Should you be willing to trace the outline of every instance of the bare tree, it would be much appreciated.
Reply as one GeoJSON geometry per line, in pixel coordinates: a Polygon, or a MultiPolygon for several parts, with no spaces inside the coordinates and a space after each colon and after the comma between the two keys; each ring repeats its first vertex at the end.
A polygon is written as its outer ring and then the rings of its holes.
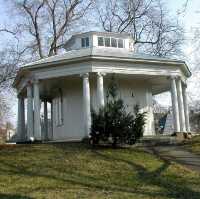
{"type": "Polygon", "coordinates": [[[0,93],[0,124],[5,122],[5,120],[7,120],[9,116],[11,108],[11,107],[6,98],[4,94],[0,93]]]}
{"type": "Polygon", "coordinates": [[[24,38],[26,38],[26,44],[24,41],[23,43],[26,48],[33,59],[37,58],[41,58],[58,54],[59,50],[61,49],[68,38],[70,33],[76,24],[78,30],[78,23],[85,15],[92,4],[94,0],[18,0],[11,3],[17,11],[17,17],[20,17],[16,25],[21,28],[21,35],[24,35],[24,38]]]}
{"type": "Polygon", "coordinates": [[[18,69],[18,65],[19,63],[21,58],[22,52],[20,53],[13,48],[7,48],[9,49],[4,49],[1,51],[0,52],[0,93],[6,88],[4,87],[8,87],[14,78],[17,70],[18,69]]]}
{"type": "Polygon", "coordinates": [[[56,55],[65,43],[75,26],[78,31],[78,25],[92,5],[93,0],[14,0],[4,2],[13,10],[7,15],[12,18],[10,25],[0,26],[0,33],[4,34],[6,38],[11,36],[15,40],[11,39],[11,43],[6,43],[4,48],[0,51],[0,119],[9,111],[9,105],[4,98],[4,94],[11,84],[15,76],[19,66],[24,63],[29,61],[48,56],[56,55]]]}
{"type": "Polygon", "coordinates": [[[8,121],[11,113],[11,108],[15,101],[14,100],[10,101],[9,98],[12,94],[11,84],[16,74],[16,72],[18,68],[18,64],[20,63],[21,55],[14,47],[7,47],[9,48],[5,48],[1,51],[0,52],[0,122],[3,122],[8,121]]]}
{"type": "Polygon", "coordinates": [[[182,6],[182,8],[177,10],[177,13],[178,15],[185,14],[188,7],[188,3],[189,5],[190,0],[185,0],[182,6]]]}
{"type": "Polygon", "coordinates": [[[19,46],[18,48],[19,41],[17,37],[17,35],[19,31],[18,29],[12,30],[14,31],[7,29],[9,28],[3,27],[5,28],[0,28],[0,33],[2,37],[11,37],[12,41],[15,44],[11,44],[8,42],[5,43],[7,44],[3,47],[2,45],[0,52],[0,94],[3,90],[3,88],[7,87],[12,80],[14,79],[17,69],[17,67],[20,61],[24,51],[20,51],[19,46]]]}
{"type": "Polygon", "coordinates": [[[68,38],[68,34],[76,23],[83,18],[87,11],[93,3],[93,0],[15,0],[17,1],[10,1],[12,9],[14,5],[14,7],[16,20],[14,21],[17,25],[4,26],[4,28],[1,24],[0,32],[6,36],[14,38],[13,43],[6,44],[6,46],[0,53],[0,93],[4,87],[10,85],[10,83],[15,76],[17,70],[19,65],[32,59],[41,58],[53,55],[58,54],[58,51],[63,45],[68,38]]]}
{"type": "Polygon", "coordinates": [[[156,55],[161,56],[165,56],[178,53],[180,45],[183,41],[183,31],[182,27],[178,23],[178,21],[171,18],[168,13],[161,0],[111,0],[109,1],[104,1],[103,5],[102,2],[97,6],[97,12],[99,16],[100,22],[104,30],[109,32],[113,31],[122,33],[123,32],[127,32],[131,34],[136,44],[141,51],[150,53],[156,55]]]}

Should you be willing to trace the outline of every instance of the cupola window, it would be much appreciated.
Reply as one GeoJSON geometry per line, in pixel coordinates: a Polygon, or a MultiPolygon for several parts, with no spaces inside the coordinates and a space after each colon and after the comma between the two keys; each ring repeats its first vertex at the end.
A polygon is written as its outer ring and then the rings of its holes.
{"type": "Polygon", "coordinates": [[[118,39],[118,48],[124,48],[124,44],[123,39],[118,39]]]}
{"type": "Polygon", "coordinates": [[[104,38],[102,37],[98,37],[98,46],[104,46],[104,38]]]}
{"type": "Polygon", "coordinates": [[[81,38],[81,45],[83,48],[86,47],[84,48],[89,47],[89,37],[84,37],[86,38],[81,38]]]}
{"type": "Polygon", "coordinates": [[[104,37],[106,38],[102,37],[98,37],[98,46],[112,47],[115,48],[124,48],[124,39],[113,38],[109,37],[104,37]]]}
{"type": "Polygon", "coordinates": [[[105,45],[106,47],[110,47],[111,46],[110,43],[110,38],[105,38],[105,45]]]}
{"type": "Polygon", "coordinates": [[[113,47],[117,47],[117,39],[113,38],[111,38],[111,46],[113,47]]]}

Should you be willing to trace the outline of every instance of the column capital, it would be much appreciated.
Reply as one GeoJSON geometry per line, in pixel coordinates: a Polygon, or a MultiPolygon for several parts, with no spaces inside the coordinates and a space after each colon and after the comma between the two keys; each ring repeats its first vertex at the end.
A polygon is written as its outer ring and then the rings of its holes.
{"type": "Polygon", "coordinates": [[[100,77],[105,76],[107,74],[102,72],[97,72],[97,76],[100,77]]]}
{"type": "Polygon", "coordinates": [[[176,80],[180,78],[181,77],[176,75],[172,75],[168,77],[172,80],[176,80]]]}
{"type": "Polygon", "coordinates": [[[89,73],[84,73],[79,75],[81,76],[79,77],[88,78],[89,78],[89,73]]]}
{"type": "Polygon", "coordinates": [[[183,78],[179,75],[175,75],[177,76],[171,76],[171,79],[174,79],[181,82],[182,84],[186,84],[186,83],[183,78]]]}

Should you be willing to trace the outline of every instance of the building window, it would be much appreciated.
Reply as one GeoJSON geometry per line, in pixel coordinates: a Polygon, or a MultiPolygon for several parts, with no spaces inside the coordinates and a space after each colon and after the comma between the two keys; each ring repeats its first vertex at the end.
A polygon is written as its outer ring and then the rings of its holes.
{"type": "Polygon", "coordinates": [[[56,125],[58,126],[63,125],[63,98],[62,91],[60,88],[58,91],[58,95],[55,99],[55,107],[56,111],[55,109],[56,115],[56,125]]]}
{"type": "Polygon", "coordinates": [[[113,47],[117,47],[117,39],[113,38],[111,38],[111,46],[113,47]]]}
{"type": "Polygon", "coordinates": [[[124,40],[122,39],[118,39],[118,48],[124,48],[124,40]]]}
{"type": "Polygon", "coordinates": [[[124,48],[124,40],[122,39],[113,38],[105,37],[107,38],[102,37],[98,37],[98,46],[112,47],[115,48],[124,48]]]}
{"type": "Polygon", "coordinates": [[[84,37],[86,38],[81,38],[81,46],[84,47],[89,47],[89,37],[84,37]]]}
{"type": "Polygon", "coordinates": [[[104,46],[104,38],[102,37],[98,37],[98,46],[104,46]]]}
{"type": "Polygon", "coordinates": [[[105,38],[105,45],[106,47],[110,47],[111,46],[110,42],[110,38],[105,38]]]}

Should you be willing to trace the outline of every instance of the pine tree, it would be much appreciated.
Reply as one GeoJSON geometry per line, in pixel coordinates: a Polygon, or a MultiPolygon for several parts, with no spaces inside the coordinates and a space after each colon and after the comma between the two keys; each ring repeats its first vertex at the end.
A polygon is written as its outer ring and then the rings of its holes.
{"type": "Polygon", "coordinates": [[[122,99],[118,98],[118,91],[117,84],[112,76],[111,82],[108,88],[107,93],[107,100],[105,106],[101,108],[97,111],[92,110],[92,119],[91,136],[91,140],[93,144],[99,144],[100,141],[105,142],[111,141],[113,147],[115,147],[119,144],[132,144],[143,135],[143,127],[145,123],[145,113],[140,113],[138,104],[134,107],[135,112],[135,116],[131,113],[127,113],[125,104],[122,99]]]}

